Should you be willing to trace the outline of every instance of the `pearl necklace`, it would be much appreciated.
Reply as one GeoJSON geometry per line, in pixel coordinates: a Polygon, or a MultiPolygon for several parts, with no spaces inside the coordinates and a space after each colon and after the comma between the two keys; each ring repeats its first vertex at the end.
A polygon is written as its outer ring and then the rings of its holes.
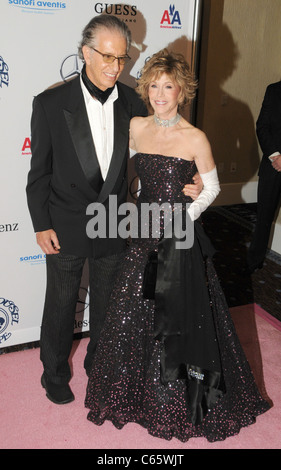
{"type": "Polygon", "coordinates": [[[157,126],[164,127],[171,127],[177,124],[181,118],[180,114],[177,113],[175,116],[170,119],[165,120],[160,118],[154,114],[154,122],[155,122],[157,126]]]}

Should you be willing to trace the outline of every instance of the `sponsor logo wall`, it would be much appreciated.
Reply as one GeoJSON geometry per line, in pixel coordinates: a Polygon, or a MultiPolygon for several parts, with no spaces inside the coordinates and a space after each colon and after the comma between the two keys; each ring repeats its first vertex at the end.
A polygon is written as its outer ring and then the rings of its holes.
{"type": "MultiPolygon", "coordinates": [[[[77,54],[77,48],[83,28],[92,17],[102,13],[115,15],[127,23],[132,32],[133,44],[130,53],[132,60],[126,67],[121,78],[123,82],[133,87],[143,65],[150,56],[161,48],[172,45],[174,50],[185,55],[193,67],[196,50],[197,28],[200,15],[201,0],[178,0],[174,1],[158,0],[130,0],[125,3],[107,3],[88,0],[42,1],[36,0],[1,0],[0,13],[2,20],[0,34],[0,122],[1,134],[0,241],[1,272],[0,287],[0,348],[39,340],[45,290],[45,256],[37,245],[27,206],[25,190],[31,157],[30,134],[30,122],[33,97],[45,89],[72,77],[80,72],[82,64],[77,54]]],[[[86,264],[77,305],[77,313],[74,326],[74,332],[85,331],[89,328],[88,315],[88,289],[86,264]]]]}

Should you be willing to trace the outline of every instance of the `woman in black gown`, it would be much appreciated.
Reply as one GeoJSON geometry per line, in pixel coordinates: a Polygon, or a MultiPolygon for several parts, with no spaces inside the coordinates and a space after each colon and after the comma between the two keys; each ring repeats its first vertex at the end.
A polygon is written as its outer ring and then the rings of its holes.
{"type": "Polygon", "coordinates": [[[128,422],[138,423],[146,428],[151,435],[166,439],[176,438],[184,442],[193,437],[205,437],[210,441],[222,440],[239,432],[241,428],[254,423],[257,416],[269,409],[269,405],[260,395],[238,339],[211,258],[214,251],[200,223],[200,214],[212,203],[219,191],[219,184],[210,146],[205,134],[190,124],[178,114],[178,109],[195,96],[196,84],[183,57],[163,50],[153,56],[145,65],[137,90],[147,105],[151,107],[153,114],[145,118],[135,118],[131,121],[130,146],[135,153],[135,163],[141,186],[141,191],[137,201],[138,227],[142,231],[146,222],[149,236],[135,236],[125,255],[111,299],[107,316],[88,383],[85,404],[89,410],[88,419],[99,426],[109,419],[119,430],[128,422]],[[153,251],[158,252],[157,281],[153,298],[147,298],[143,291],[144,272],[148,256],[153,251]],[[169,217],[158,211],[160,231],[155,235],[152,224],[154,215],[148,219],[143,217],[143,209],[148,203],[169,204],[172,208],[169,217]],[[194,202],[181,191],[186,182],[190,182],[198,170],[205,186],[200,195],[194,202]],[[181,207],[181,221],[188,247],[175,235],[176,215],[181,207]],[[166,228],[173,226],[173,236],[167,236],[166,228]]]}

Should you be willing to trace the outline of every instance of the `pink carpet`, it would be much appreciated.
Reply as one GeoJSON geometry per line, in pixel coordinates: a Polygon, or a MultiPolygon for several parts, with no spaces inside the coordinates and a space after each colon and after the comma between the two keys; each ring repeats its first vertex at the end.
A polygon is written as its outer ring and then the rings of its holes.
{"type": "Polygon", "coordinates": [[[166,441],[149,436],[146,430],[135,424],[129,424],[119,432],[109,421],[99,428],[86,420],[87,411],[84,407],[84,397],[87,380],[83,367],[83,361],[88,340],[75,341],[71,359],[74,374],[70,384],[77,400],[67,405],[59,406],[53,404],[45,397],[45,393],[40,384],[42,368],[39,358],[39,349],[35,349],[1,355],[0,360],[1,367],[0,402],[0,449],[7,449],[154,449],[176,451],[187,449],[281,449],[281,411],[280,388],[281,340],[281,325],[255,304],[231,309],[234,321],[246,354],[253,358],[248,359],[257,375],[261,391],[268,396],[274,405],[268,412],[257,418],[257,422],[250,427],[242,429],[239,434],[222,442],[210,443],[204,438],[192,439],[184,444],[176,440],[166,441]],[[258,341],[254,337],[257,333],[258,341]]]}

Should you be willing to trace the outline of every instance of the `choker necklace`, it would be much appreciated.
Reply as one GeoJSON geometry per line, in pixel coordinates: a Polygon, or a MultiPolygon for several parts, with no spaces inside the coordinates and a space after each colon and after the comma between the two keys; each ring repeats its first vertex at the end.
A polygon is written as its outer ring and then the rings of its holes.
{"type": "Polygon", "coordinates": [[[175,116],[170,119],[165,120],[160,118],[154,114],[154,122],[155,122],[157,126],[164,127],[171,127],[177,124],[181,118],[180,114],[177,113],[175,116]]]}

